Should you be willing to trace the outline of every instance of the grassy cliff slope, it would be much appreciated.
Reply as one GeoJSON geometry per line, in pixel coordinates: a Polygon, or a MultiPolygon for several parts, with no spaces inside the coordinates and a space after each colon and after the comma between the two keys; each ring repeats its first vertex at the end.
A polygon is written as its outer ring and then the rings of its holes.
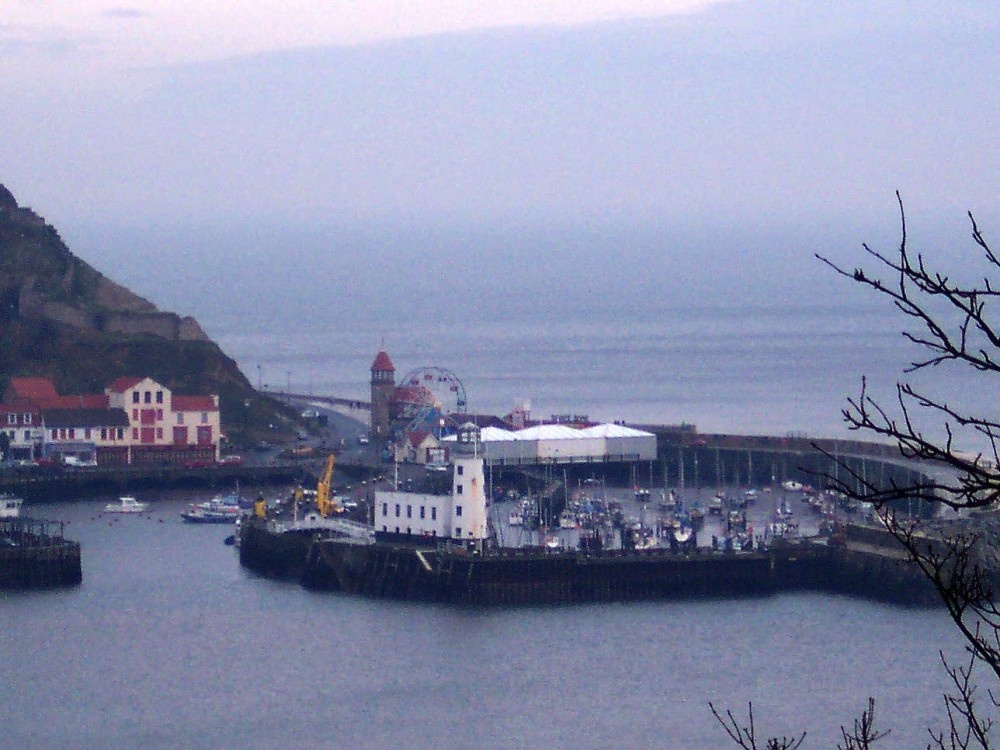
{"type": "Polygon", "coordinates": [[[122,375],[149,376],[180,394],[219,393],[224,431],[236,445],[268,436],[289,435],[294,428],[295,413],[255,390],[233,360],[211,341],[194,319],[159,310],[151,303],[112,281],[70,252],[55,229],[30,209],[21,207],[7,188],[0,184],[0,392],[11,377],[43,375],[52,378],[61,394],[102,392],[107,384],[122,375]]]}

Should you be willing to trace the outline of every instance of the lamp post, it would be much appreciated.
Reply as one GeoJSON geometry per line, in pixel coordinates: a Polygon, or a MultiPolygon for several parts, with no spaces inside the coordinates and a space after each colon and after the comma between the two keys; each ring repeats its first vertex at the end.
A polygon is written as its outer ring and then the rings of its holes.
{"type": "Polygon", "coordinates": [[[248,430],[249,412],[252,399],[245,399],[243,403],[244,403],[244,439],[248,439],[248,430]]]}

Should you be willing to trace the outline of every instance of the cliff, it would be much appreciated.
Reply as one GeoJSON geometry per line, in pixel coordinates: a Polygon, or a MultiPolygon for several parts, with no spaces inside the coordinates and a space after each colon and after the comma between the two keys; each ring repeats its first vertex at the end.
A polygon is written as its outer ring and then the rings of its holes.
{"type": "Polygon", "coordinates": [[[20,206],[11,192],[0,183],[0,392],[10,377],[34,375],[50,376],[61,393],[101,392],[108,383],[122,375],[148,375],[180,394],[219,393],[224,429],[235,442],[256,439],[274,423],[282,433],[293,429],[295,414],[263,395],[257,394],[233,360],[211,341],[194,318],[166,311],[111,280],[71,253],[54,227],[29,208],[20,206]]]}

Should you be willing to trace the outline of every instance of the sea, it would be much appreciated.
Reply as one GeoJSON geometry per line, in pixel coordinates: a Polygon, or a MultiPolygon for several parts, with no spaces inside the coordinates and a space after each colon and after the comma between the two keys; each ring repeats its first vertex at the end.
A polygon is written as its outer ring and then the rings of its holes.
{"type": "Polygon", "coordinates": [[[12,748],[435,748],[440,746],[494,748],[725,748],[730,744],[708,704],[744,719],[750,703],[759,733],[782,735],[808,731],[807,747],[830,747],[875,696],[879,727],[893,730],[883,748],[923,747],[927,727],[941,722],[945,681],[937,650],[960,656],[955,630],[942,610],[893,606],[848,597],[808,594],[755,598],[516,608],[468,608],[398,602],[308,591],[293,583],[267,580],[240,568],[237,551],[224,543],[229,527],[185,524],[179,514],[190,497],[149,494],[150,512],[127,516],[103,514],[105,499],[30,506],[31,515],[63,519],[67,535],[83,543],[83,585],[65,590],[0,594],[0,746],[12,748]]]}
{"type": "MultiPolygon", "coordinates": [[[[849,597],[802,593],[759,598],[508,608],[469,608],[372,600],[263,579],[241,568],[225,527],[184,525],[178,513],[195,497],[150,492],[150,513],[113,519],[101,513],[106,497],[27,506],[28,514],[66,522],[66,535],[83,544],[83,584],[66,590],[0,594],[0,747],[23,748],[609,748],[724,748],[733,746],[709,708],[732,712],[742,726],[751,704],[758,736],[807,734],[804,748],[832,748],[874,697],[878,727],[891,731],[880,749],[924,747],[929,727],[943,727],[946,680],[940,653],[960,661],[962,646],[944,610],[895,606],[849,597]]],[[[711,254],[670,265],[650,250],[618,259],[572,247],[521,252],[514,270],[476,259],[489,254],[475,238],[426,237],[420,261],[381,250],[392,238],[368,239],[360,259],[346,258],[329,237],[288,238],[280,233],[244,242],[245,253],[199,254],[201,245],[182,236],[159,238],[178,254],[177,273],[200,274],[144,291],[141,272],[124,267],[117,278],[168,308],[194,314],[255,385],[271,390],[366,399],[370,365],[380,348],[391,354],[399,381],[423,376],[447,411],[463,393],[469,411],[504,414],[520,403],[537,419],[560,414],[586,415],[593,420],[693,425],[702,432],[856,437],[839,412],[862,388],[891,407],[900,378],[990,414],[997,394],[960,374],[902,372],[920,354],[899,334],[905,324],[889,306],[855,293],[852,282],[823,273],[793,274],[781,258],[764,263],[747,254],[741,269],[716,272],[711,254]],[[282,264],[260,249],[267,241],[299,243],[282,264]]],[[[927,434],[943,434],[943,426],[929,418],[927,434]]],[[[233,248],[232,237],[202,239],[233,248]]]]}

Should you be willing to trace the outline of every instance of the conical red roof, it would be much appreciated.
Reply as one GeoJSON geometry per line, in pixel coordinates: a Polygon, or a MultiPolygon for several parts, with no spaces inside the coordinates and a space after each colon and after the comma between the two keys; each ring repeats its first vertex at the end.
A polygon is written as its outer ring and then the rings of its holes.
{"type": "Polygon", "coordinates": [[[384,351],[379,351],[371,367],[371,371],[390,371],[394,372],[395,368],[388,354],[384,351]]]}

